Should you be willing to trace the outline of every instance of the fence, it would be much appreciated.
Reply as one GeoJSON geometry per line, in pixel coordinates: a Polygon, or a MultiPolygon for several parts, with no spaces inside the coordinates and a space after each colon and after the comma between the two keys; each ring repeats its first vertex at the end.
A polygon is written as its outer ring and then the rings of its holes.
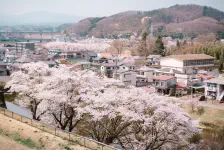
{"type": "Polygon", "coordinates": [[[79,135],[61,130],[58,128],[52,127],[43,123],[37,121],[23,116],[0,107],[0,114],[2,114],[6,116],[14,119],[23,123],[25,123],[36,128],[62,138],[67,140],[71,142],[77,143],[82,146],[83,146],[92,150],[119,150],[111,146],[96,141],[79,135]]]}

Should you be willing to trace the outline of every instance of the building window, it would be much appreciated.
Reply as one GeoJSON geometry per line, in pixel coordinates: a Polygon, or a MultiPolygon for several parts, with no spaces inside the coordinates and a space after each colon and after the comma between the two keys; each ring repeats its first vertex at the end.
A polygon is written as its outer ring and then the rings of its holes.
{"type": "Polygon", "coordinates": [[[156,86],[158,87],[159,86],[159,82],[155,82],[156,86]]]}
{"type": "Polygon", "coordinates": [[[124,74],[124,78],[126,78],[130,77],[130,74],[124,74]]]}
{"type": "Polygon", "coordinates": [[[217,84],[213,83],[208,83],[208,87],[217,87],[217,84]]]}
{"type": "Polygon", "coordinates": [[[165,87],[165,83],[163,82],[161,82],[161,87],[165,87]]]}
{"type": "Polygon", "coordinates": [[[115,74],[114,77],[115,78],[120,78],[120,75],[119,74],[115,74]]]}

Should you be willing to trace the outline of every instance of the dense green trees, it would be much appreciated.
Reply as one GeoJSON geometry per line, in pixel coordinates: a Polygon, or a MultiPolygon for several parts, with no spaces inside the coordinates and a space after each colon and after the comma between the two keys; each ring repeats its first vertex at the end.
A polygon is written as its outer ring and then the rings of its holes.
{"type": "Polygon", "coordinates": [[[137,47],[137,52],[139,56],[143,56],[146,57],[151,54],[155,54],[165,56],[165,49],[164,45],[162,41],[162,37],[160,36],[159,35],[155,41],[153,37],[148,37],[148,33],[144,31],[142,34],[141,39],[139,42],[138,49],[137,47]]]}
{"type": "Polygon", "coordinates": [[[162,40],[161,36],[158,36],[157,41],[156,39],[155,45],[153,50],[153,54],[157,54],[163,56],[165,56],[165,48],[163,43],[162,40]]]}
{"type": "Polygon", "coordinates": [[[139,55],[141,56],[145,56],[146,57],[149,53],[147,47],[147,42],[148,32],[144,31],[143,31],[140,42],[139,41],[138,49],[137,50],[139,55]]]}
{"type": "Polygon", "coordinates": [[[216,64],[219,65],[219,69],[220,71],[224,69],[223,67],[224,59],[224,48],[223,44],[219,43],[220,44],[203,45],[203,46],[193,48],[191,53],[197,54],[202,53],[212,56],[216,58],[216,64]]]}

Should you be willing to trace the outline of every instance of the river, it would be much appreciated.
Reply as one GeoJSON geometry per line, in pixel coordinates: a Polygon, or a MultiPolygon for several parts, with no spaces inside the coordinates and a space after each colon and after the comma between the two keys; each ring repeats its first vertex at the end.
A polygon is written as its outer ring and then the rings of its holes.
{"type": "Polygon", "coordinates": [[[22,108],[19,106],[9,102],[6,102],[6,105],[8,110],[21,115],[29,118],[32,118],[32,114],[31,113],[28,109],[24,108],[22,108]]]}

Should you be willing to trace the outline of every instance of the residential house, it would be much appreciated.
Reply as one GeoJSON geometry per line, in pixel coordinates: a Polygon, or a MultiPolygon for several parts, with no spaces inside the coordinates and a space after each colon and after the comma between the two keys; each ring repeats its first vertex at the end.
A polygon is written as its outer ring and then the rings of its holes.
{"type": "Polygon", "coordinates": [[[106,52],[101,52],[103,53],[98,53],[98,57],[104,57],[104,58],[112,60],[114,57],[112,53],[106,52]]]}
{"type": "Polygon", "coordinates": [[[93,63],[114,63],[113,59],[114,57],[111,53],[106,52],[102,53],[98,53],[97,55],[98,56],[92,59],[93,63]]]}
{"type": "Polygon", "coordinates": [[[147,64],[148,66],[159,67],[160,65],[160,59],[161,55],[149,55],[147,58],[147,64]]]}
{"type": "Polygon", "coordinates": [[[123,61],[125,57],[121,56],[116,56],[112,58],[112,61],[115,62],[123,62],[123,61]]]}
{"type": "Polygon", "coordinates": [[[82,70],[91,68],[91,64],[92,63],[88,62],[84,61],[86,62],[79,62],[75,64],[76,68],[82,68],[80,69],[82,70]],[[78,67],[78,66],[79,66],[80,67],[78,67]]]}
{"type": "Polygon", "coordinates": [[[154,79],[156,69],[154,68],[150,68],[146,66],[143,66],[136,70],[137,74],[137,78],[139,82],[146,82],[145,86],[146,85],[152,83],[153,83],[153,77],[154,79]]]}
{"type": "Polygon", "coordinates": [[[170,90],[171,89],[175,88],[177,83],[176,78],[173,76],[163,75],[161,75],[153,78],[154,86],[156,88],[157,92],[162,92],[166,94],[169,94],[170,90]]]}
{"type": "Polygon", "coordinates": [[[224,101],[224,77],[216,77],[218,78],[214,78],[204,81],[205,85],[205,96],[209,98],[214,98],[219,101],[224,101]]]}
{"type": "Polygon", "coordinates": [[[53,61],[45,61],[46,65],[47,63],[50,68],[57,66],[57,63],[53,61]]]}
{"type": "Polygon", "coordinates": [[[200,78],[195,75],[197,74],[185,74],[178,70],[171,68],[162,68],[164,69],[155,70],[155,76],[165,75],[172,76],[176,77],[177,82],[183,85],[184,84],[186,86],[190,86],[197,83],[201,82],[201,79],[200,78]]]}
{"type": "Polygon", "coordinates": [[[58,59],[61,59],[61,56],[58,54],[48,54],[47,59],[49,61],[54,61],[58,59]]]}
{"type": "Polygon", "coordinates": [[[198,74],[196,75],[198,79],[199,78],[201,82],[203,82],[210,79],[214,78],[216,77],[206,74],[198,74]]]}
{"type": "Polygon", "coordinates": [[[105,64],[101,64],[101,72],[105,72],[104,73],[108,78],[112,78],[113,76],[113,72],[115,71],[116,72],[119,68],[122,64],[123,66],[123,63],[103,63],[105,64]]]}
{"type": "Polygon", "coordinates": [[[136,84],[136,74],[137,73],[126,70],[123,70],[119,69],[119,70],[113,72],[113,77],[114,79],[118,79],[124,83],[126,85],[131,85],[135,86],[136,84]]]}
{"type": "Polygon", "coordinates": [[[79,58],[82,58],[90,62],[93,62],[93,59],[96,58],[97,58],[97,53],[92,51],[81,51],[80,54],[81,57],[79,58]]]}
{"type": "Polygon", "coordinates": [[[54,55],[59,54],[59,56],[62,52],[63,51],[59,48],[53,48],[48,50],[48,55],[54,55]]]}
{"type": "Polygon", "coordinates": [[[111,59],[108,59],[104,57],[99,56],[97,57],[92,59],[93,63],[98,63],[99,64],[103,63],[107,63],[111,62],[111,59]]]}
{"type": "Polygon", "coordinates": [[[119,69],[123,70],[134,71],[136,69],[136,65],[131,63],[126,63],[122,64],[120,67],[119,65],[119,69]]]}
{"type": "Polygon", "coordinates": [[[77,53],[72,50],[62,50],[60,54],[59,55],[63,58],[67,59],[68,57],[68,59],[75,58],[76,54],[77,53]]]}
{"type": "Polygon", "coordinates": [[[175,69],[171,68],[161,68],[163,69],[159,69],[155,70],[155,76],[165,75],[174,76],[175,76],[176,73],[180,74],[181,72],[175,69]]]}

